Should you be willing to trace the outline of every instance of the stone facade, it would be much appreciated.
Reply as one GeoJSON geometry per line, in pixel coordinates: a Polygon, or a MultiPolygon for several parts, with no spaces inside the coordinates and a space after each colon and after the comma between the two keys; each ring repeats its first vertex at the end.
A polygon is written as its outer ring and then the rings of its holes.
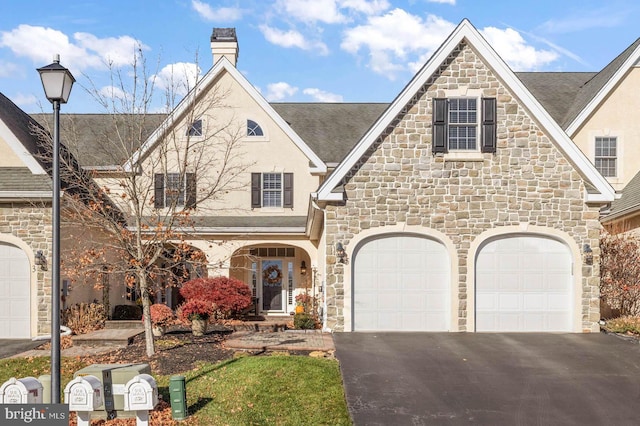
{"type": "Polygon", "coordinates": [[[483,232],[495,228],[521,226],[525,224],[561,231],[572,237],[579,248],[588,243],[594,250],[595,260],[593,266],[582,265],[581,327],[584,332],[596,330],[599,317],[598,299],[599,295],[598,240],[600,228],[598,206],[585,205],[585,182],[574,167],[527,111],[469,45],[461,43],[416,95],[349,173],[343,182],[346,202],[327,206],[325,227],[327,256],[326,277],[327,327],[335,331],[345,331],[345,290],[350,291],[351,282],[345,282],[345,265],[338,263],[333,255],[336,242],[340,241],[351,254],[355,248],[350,242],[362,231],[376,229],[383,233],[387,227],[401,223],[435,230],[447,236],[455,247],[458,261],[458,301],[457,330],[467,331],[468,317],[474,313],[467,310],[468,267],[468,253],[474,239],[483,232]],[[432,154],[432,99],[470,94],[479,97],[497,98],[497,152],[480,154],[476,158],[456,159],[448,154],[432,154]]]}
{"type": "Polygon", "coordinates": [[[49,271],[43,271],[37,268],[32,276],[32,280],[35,274],[36,286],[37,313],[31,315],[33,322],[35,318],[37,326],[36,331],[37,335],[50,334],[51,330],[51,277],[50,258],[52,247],[52,215],[50,205],[42,205],[23,203],[15,203],[13,204],[0,206],[0,241],[10,244],[14,242],[6,236],[14,236],[28,246],[34,254],[40,249],[48,259],[49,265],[49,271]]]}

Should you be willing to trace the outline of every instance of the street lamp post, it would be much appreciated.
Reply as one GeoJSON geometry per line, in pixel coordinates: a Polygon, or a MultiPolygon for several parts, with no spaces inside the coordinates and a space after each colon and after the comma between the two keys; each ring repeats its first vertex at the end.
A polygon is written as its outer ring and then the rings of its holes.
{"type": "Polygon", "coordinates": [[[60,361],[60,263],[60,163],[59,159],[60,149],[60,104],[67,103],[75,79],[68,69],[60,65],[59,55],[56,55],[52,64],[38,69],[47,99],[53,104],[54,118],[52,162],[53,197],[52,204],[52,218],[53,235],[52,250],[52,275],[51,338],[51,403],[57,404],[61,402],[60,395],[61,382],[60,377],[61,366],[60,361]]]}

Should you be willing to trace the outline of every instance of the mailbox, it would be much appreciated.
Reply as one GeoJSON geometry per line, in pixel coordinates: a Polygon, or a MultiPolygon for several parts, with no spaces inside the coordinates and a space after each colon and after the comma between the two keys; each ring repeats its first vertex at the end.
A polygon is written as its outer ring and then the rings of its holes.
{"type": "Polygon", "coordinates": [[[151,376],[147,374],[139,374],[126,383],[124,393],[124,407],[125,411],[146,411],[153,410],[158,402],[158,390],[155,379],[151,376]]]}
{"type": "Polygon", "coordinates": [[[12,377],[0,386],[0,403],[5,404],[41,404],[43,395],[43,386],[36,378],[28,377],[17,379],[12,377]]]}
{"type": "Polygon", "coordinates": [[[69,411],[84,412],[89,412],[94,411],[103,404],[102,385],[100,381],[95,376],[84,376],[75,378],[67,384],[64,391],[65,401],[69,406],[69,411]]]}

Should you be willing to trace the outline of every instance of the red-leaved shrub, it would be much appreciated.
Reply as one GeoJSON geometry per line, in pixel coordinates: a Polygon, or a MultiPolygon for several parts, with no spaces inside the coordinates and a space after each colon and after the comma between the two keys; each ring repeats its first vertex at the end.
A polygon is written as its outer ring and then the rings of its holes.
{"type": "Polygon", "coordinates": [[[196,319],[205,320],[209,319],[214,313],[215,306],[211,302],[200,299],[192,299],[188,300],[180,306],[180,316],[183,321],[186,320],[192,321],[196,319]]]}
{"type": "Polygon", "coordinates": [[[248,285],[243,282],[233,278],[223,277],[215,277],[213,278],[198,278],[185,282],[180,289],[180,293],[187,301],[192,300],[202,300],[210,302],[214,304],[218,312],[225,318],[239,313],[248,308],[252,302],[252,295],[251,290],[248,285]]]}

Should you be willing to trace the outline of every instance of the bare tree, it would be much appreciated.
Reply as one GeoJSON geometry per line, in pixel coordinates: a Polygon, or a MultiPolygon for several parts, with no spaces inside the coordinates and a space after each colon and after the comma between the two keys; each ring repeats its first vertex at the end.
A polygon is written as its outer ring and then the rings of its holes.
{"type": "Polygon", "coordinates": [[[600,268],[600,288],[601,298],[610,308],[619,310],[621,315],[640,315],[640,241],[637,235],[629,232],[618,232],[610,230],[612,232],[602,231],[600,242],[601,257],[600,268]]]}
{"type": "MultiPolygon", "coordinates": [[[[87,235],[98,233],[103,237],[94,242],[88,238],[78,239],[76,253],[66,253],[66,270],[92,272],[98,277],[105,273],[120,274],[129,286],[137,286],[142,304],[147,356],[155,353],[150,314],[153,281],[161,275],[172,275],[176,280],[176,265],[205,265],[206,261],[201,252],[192,250],[187,241],[199,237],[194,235],[196,217],[213,214],[230,207],[221,201],[228,193],[242,189],[247,185],[240,177],[247,169],[239,143],[245,129],[235,118],[232,109],[225,103],[229,93],[213,84],[204,91],[197,79],[175,74],[168,85],[159,88],[157,73],[151,73],[142,52],[139,48],[130,67],[125,70],[110,66],[111,87],[99,89],[92,81],[86,89],[105,112],[92,127],[68,116],[63,118],[63,143],[72,151],[94,156],[95,167],[82,168],[71,154],[65,151],[62,156],[62,175],[67,195],[63,209],[65,226],[74,226],[87,235]],[[159,91],[164,97],[164,113],[152,113],[152,109],[159,91]]],[[[51,146],[47,133],[40,131],[44,146],[51,146]]]]}

